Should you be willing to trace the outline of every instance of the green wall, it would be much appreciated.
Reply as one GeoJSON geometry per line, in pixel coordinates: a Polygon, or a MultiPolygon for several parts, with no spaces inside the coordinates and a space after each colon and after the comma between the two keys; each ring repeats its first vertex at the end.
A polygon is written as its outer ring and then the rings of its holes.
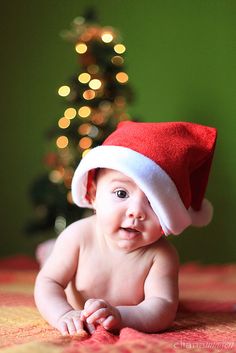
{"type": "Polygon", "coordinates": [[[72,19],[82,14],[87,5],[96,5],[103,25],[112,25],[120,30],[127,48],[127,67],[131,83],[138,97],[129,112],[143,120],[158,121],[171,121],[180,120],[196,122],[216,126],[219,131],[219,138],[207,196],[214,203],[215,215],[213,222],[205,229],[189,229],[182,236],[172,239],[179,251],[182,262],[198,260],[202,262],[231,262],[235,260],[236,247],[235,220],[236,192],[235,185],[236,154],[235,150],[236,114],[236,2],[232,0],[159,0],[136,1],[128,0],[101,0],[97,1],[83,0],[10,0],[1,3],[1,84],[1,234],[0,255],[5,256],[17,253],[33,253],[35,246],[42,238],[27,238],[23,229],[25,223],[33,212],[27,194],[29,185],[33,178],[45,170],[41,159],[49,147],[45,142],[45,131],[56,123],[64,107],[56,93],[59,86],[67,81],[76,68],[76,58],[71,44],[63,41],[59,35],[60,31],[68,28],[72,19]]]}

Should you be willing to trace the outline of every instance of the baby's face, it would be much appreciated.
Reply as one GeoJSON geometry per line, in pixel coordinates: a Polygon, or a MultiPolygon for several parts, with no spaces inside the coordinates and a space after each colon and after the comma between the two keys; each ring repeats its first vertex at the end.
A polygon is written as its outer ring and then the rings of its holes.
{"type": "Polygon", "coordinates": [[[133,180],[121,173],[117,171],[109,169],[104,169],[99,172],[96,184],[96,191],[93,203],[96,213],[97,222],[99,229],[111,245],[129,252],[155,242],[161,237],[161,227],[158,218],[152,209],[146,196],[133,180]]]}

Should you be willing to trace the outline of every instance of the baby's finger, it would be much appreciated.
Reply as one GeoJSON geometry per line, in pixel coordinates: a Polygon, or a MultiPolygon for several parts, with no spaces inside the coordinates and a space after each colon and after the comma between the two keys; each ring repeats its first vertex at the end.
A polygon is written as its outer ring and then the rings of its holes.
{"type": "Polygon", "coordinates": [[[88,315],[87,311],[88,309],[95,300],[96,302],[96,299],[89,299],[85,302],[84,306],[84,310],[81,311],[80,319],[83,321],[85,321],[88,315]]]}
{"type": "Polygon", "coordinates": [[[97,310],[89,316],[87,317],[86,322],[89,323],[93,323],[99,320],[99,319],[106,318],[109,316],[110,312],[109,313],[108,308],[102,308],[97,310]]]}
{"type": "Polygon", "coordinates": [[[103,318],[99,319],[96,321],[97,323],[102,324],[106,318],[103,318]]]}
{"type": "Polygon", "coordinates": [[[86,310],[91,304],[97,300],[98,299],[94,299],[92,298],[90,299],[89,299],[85,302],[84,307],[85,312],[86,310]]]}
{"type": "Polygon", "coordinates": [[[76,333],[81,333],[81,331],[84,331],[83,327],[83,323],[81,321],[79,317],[73,317],[73,320],[76,331],[76,333]]]}
{"type": "Polygon", "coordinates": [[[67,326],[67,331],[68,329],[69,335],[71,335],[72,336],[76,334],[76,329],[73,319],[67,319],[65,322],[67,326]]]}
{"type": "Polygon", "coordinates": [[[95,330],[95,325],[93,324],[86,323],[86,326],[89,333],[92,334],[94,333],[96,329],[95,330]]]}
{"type": "Polygon", "coordinates": [[[96,300],[91,301],[86,307],[83,311],[83,315],[86,317],[90,317],[89,316],[94,313],[98,310],[102,308],[107,308],[107,304],[104,300],[100,299],[96,299],[96,300]]]}
{"type": "Polygon", "coordinates": [[[69,334],[69,332],[67,326],[65,322],[61,322],[63,323],[60,323],[58,329],[63,336],[68,336],[69,334]]]}
{"type": "Polygon", "coordinates": [[[114,328],[114,327],[116,324],[116,318],[112,315],[110,315],[103,321],[102,326],[107,330],[114,328]]]}

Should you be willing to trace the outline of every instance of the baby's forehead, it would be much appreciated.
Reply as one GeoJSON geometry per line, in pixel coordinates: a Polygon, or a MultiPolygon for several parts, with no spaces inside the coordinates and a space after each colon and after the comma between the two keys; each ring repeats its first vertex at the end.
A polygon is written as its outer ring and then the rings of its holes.
{"type": "Polygon", "coordinates": [[[132,184],[137,186],[137,185],[133,179],[121,172],[117,170],[105,168],[100,168],[102,169],[97,170],[96,177],[97,180],[105,179],[108,181],[120,181],[120,182],[132,184]]]}

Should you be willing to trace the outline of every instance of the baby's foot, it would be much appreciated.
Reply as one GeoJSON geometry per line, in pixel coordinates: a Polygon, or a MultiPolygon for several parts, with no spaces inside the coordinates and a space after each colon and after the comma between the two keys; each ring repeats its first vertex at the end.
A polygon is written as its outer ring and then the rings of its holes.
{"type": "Polygon", "coordinates": [[[50,239],[41,243],[37,246],[35,255],[38,262],[41,268],[51,253],[55,243],[56,239],[50,239]]]}

